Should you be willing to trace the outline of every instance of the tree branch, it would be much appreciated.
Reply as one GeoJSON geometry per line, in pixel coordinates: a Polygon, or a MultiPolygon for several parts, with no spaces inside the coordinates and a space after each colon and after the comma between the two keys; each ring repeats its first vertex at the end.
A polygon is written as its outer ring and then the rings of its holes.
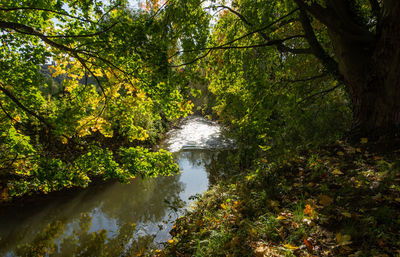
{"type": "MultiPolygon", "coordinates": [[[[269,28],[275,24],[281,21],[287,17],[291,15],[300,9],[298,7],[287,14],[274,21],[267,25],[263,27],[250,32],[244,35],[230,41],[219,46],[221,47],[229,45],[240,40],[256,33],[260,32],[269,28]]],[[[208,49],[210,48],[201,48],[203,49],[199,49],[185,50],[177,51],[176,53],[169,57],[169,59],[181,53],[186,52],[192,52],[204,50],[208,49]]]]}
{"type": "Polygon", "coordinates": [[[298,105],[306,101],[308,101],[308,100],[320,95],[326,94],[332,91],[333,91],[342,85],[342,84],[343,83],[339,82],[334,86],[332,87],[322,91],[314,93],[315,94],[310,95],[303,99],[299,102],[296,104],[298,105]]]}
{"type": "Polygon", "coordinates": [[[239,49],[259,48],[260,47],[272,46],[274,45],[278,47],[282,47],[282,50],[286,52],[301,53],[305,53],[309,54],[312,53],[310,49],[294,49],[284,46],[283,43],[284,42],[295,38],[304,37],[303,35],[293,35],[295,36],[291,36],[284,39],[272,40],[265,43],[255,45],[235,46],[226,46],[226,44],[225,44],[218,46],[205,48],[182,51],[183,52],[188,52],[203,51],[208,50],[205,54],[201,56],[196,58],[190,62],[178,65],[173,65],[169,67],[179,67],[191,64],[203,58],[204,58],[213,51],[216,50],[239,49]]]}
{"type": "Polygon", "coordinates": [[[230,7],[228,6],[223,5],[219,5],[215,7],[217,8],[221,8],[226,9],[233,13],[241,19],[239,20],[241,20],[246,24],[250,26],[253,26],[253,24],[252,24],[241,14],[230,7]]]}
{"type": "Polygon", "coordinates": [[[286,79],[280,81],[282,82],[294,83],[301,82],[306,82],[321,78],[326,77],[327,75],[327,73],[322,73],[324,74],[320,74],[312,77],[297,79],[293,80],[286,79]]]}
{"type": "Polygon", "coordinates": [[[312,27],[309,19],[306,12],[302,9],[300,12],[300,19],[303,29],[305,33],[306,37],[305,37],[309,44],[313,53],[322,63],[327,70],[339,81],[343,81],[343,78],[339,71],[338,63],[331,57],[329,55],[323,48],[319,42],[312,27]]]}
{"type": "Polygon", "coordinates": [[[209,55],[212,51],[212,49],[209,49],[206,53],[194,59],[193,60],[186,63],[181,64],[177,65],[171,65],[170,67],[176,68],[192,64],[198,61],[199,60],[204,58],[209,55]]]}
{"type": "Polygon", "coordinates": [[[336,27],[336,23],[334,21],[334,15],[329,9],[325,8],[318,4],[313,1],[309,6],[304,0],[294,0],[294,1],[302,10],[306,10],[307,11],[317,19],[325,25],[329,27],[336,27]]]}
{"type": "Polygon", "coordinates": [[[347,0],[326,0],[328,8],[325,8],[318,4],[313,1],[310,5],[306,3],[305,4],[305,0],[294,0],[299,7],[304,11],[308,12],[314,17],[318,20],[325,25],[332,31],[355,42],[374,42],[375,38],[374,34],[370,32],[365,24],[361,25],[356,22],[354,18],[356,15],[349,10],[348,5],[349,4],[347,0]]]}
{"type": "Polygon", "coordinates": [[[96,22],[87,19],[83,19],[79,17],[71,15],[71,14],[50,9],[35,7],[0,7],[0,11],[4,11],[8,12],[10,11],[27,10],[31,10],[49,12],[54,13],[60,15],[65,16],[78,20],[94,24],[96,24],[96,22]]]}
{"type": "Polygon", "coordinates": [[[0,107],[6,116],[11,120],[15,122],[17,122],[5,109],[2,104],[0,100],[0,107]]]}
{"type": "Polygon", "coordinates": [[[0,90],[19,107],[25,112],[30,115],[36,118],[44,124],[49,128],[52,128],[51,124],[48,123],[45,118],[41,116],[30,110],[21,103],[12,93],[5,88],[4,83],[3,85],[0,81],[0,90]]]}
{"type": "Polygon", "coordinates": [[[114,27],[117,23],[117,22],[115,23],[101,31],[99,31],[95,33],[90,34],[74,35],[46,35],[47,38],[80,38],[93,37],[98,36],[108,31],[114,27]]]}
{"type": "Polygon", "coordinates": [[[0,28],[7,29],[11,29],[18,32],[31,35],[36,36],[43,40],[46,43],[53,47],[68,53],[72,56],[76,58],[88,71],[95,79],[103,93],[105,96],[105,91],[100,81],[88,67],[85,60],[78,54],[83,54],[90,57],[94,57],[104,62],[121,71],[122,70],[106,59],[92,53],[86,51],[74,49],[64,45],[56,42],[50,39],[45,35],[26,25],[13,22],[6,22],[0,20],[0,28]]]}

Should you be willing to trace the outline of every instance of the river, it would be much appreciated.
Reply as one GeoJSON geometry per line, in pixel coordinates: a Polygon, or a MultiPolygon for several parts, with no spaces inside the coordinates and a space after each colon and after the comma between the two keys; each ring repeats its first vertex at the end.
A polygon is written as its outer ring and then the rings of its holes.
{"type": "Polygon", "coordinates": [[[72,256],[76,255],[85,256],[135,256],[150,248],[162,248],[163,244],[170,239],[169,232],[173,225],[174,220],[188,208],[196,195],[205,191],[213,181],[213,177],[219,167],[220,158],[233,143],[222,136],[220,126],[216,123],[197,116],[192,116],[182,120],[178,128],[173,129],[168,132],[166,138],[159,146],[172,152],[182,172],[173,176],[148,179],[136,179],[128,184],[112,182],[94,184],[85,189],[63,194],[43,201],[37,201],[19,206],[3,208],[0,212],[0,256],[72,256]]]}

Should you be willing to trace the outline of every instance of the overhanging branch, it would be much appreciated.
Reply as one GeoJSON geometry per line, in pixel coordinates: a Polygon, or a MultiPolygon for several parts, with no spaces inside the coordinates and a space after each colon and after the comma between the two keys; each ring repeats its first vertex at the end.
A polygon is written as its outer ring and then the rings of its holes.
{"type": "Polygon", "coordinates": [[[260,44],[253,45],[237,46],[228,45],[224,44],[219,46],[197,49],[184,51],[181,52],[185,52],[206,51],[207,49],[207,52],[199,57],[198,57],[191,61],[183,64],[177,65],[172,65],[169,67],[179,67],[191,64],[209,55],[212,51],[217,50],[239,49],[245,49],[272,46],[282,47],[282,50],[287,52],[300,53],[311,53],[311,50],[307,48],[308,49],[293,49],[285,46],[282,44],[286,41],[297,38],[304,37],[304,35],[295,35],[282,39],[273,40],[260,44]]]}
{"type": "MultiPolygon", "coordinates": [[[[230,41],[219,46],[220,47],[222,47],[230,45],[253,34],[261,32],[269,28],[288,17],[300,9],[298,8],[295,9],[285,15],[274,21],[265,26],[250,32],[244,35],[234,39],[230,41]]],[[[181,53],[186,52],[195,52],[205,50],[211,49],[209,48],[200,48],[202,49],[198,49],[184,50],[178,51],[171,56],[170,55],[169,59],[181,53]]],[[[198,59],[199,58],[196,58],[196,62],[198,59]]],[[[189,62],[192,63],[194,62],[189,62]]]]}
{"type": "Polygon", "coordinates": [[[11,92],[7,90],[5,86],[0,81],[0,90],[20,108],[25,112],[30,115],[34,117],[40,121],[44,124],[49,128],[52,128],[51,124],[48,123],[45,118],[37,114],[31,110],[30,110],[21,103],[11,92]]]}
{"type": "Polygon", "coordinates": [[[0,11],[11,12],[11,11],[28,10],[41,11],[48,12],[64,16],[68,17],[85,22],[86,22],[94,24],[98,23],[88,19],[83,19],[83,18],[72,15],[66,12],[62,12],[50,9],[35,7],[24,7],[20,6],[22,7],[0,7],[0,11]]]}
{"type": "Polygon", "coordinates": [[[234,14],[238,17],[246,24],[250,26],[253,26],[253,24],[248,21],[244,16],[230,7],[228,6],[223,5],[219,5],[215,7],[217,8],[221,8],[226,9],[233,13],[234,14]]]}
{"type": "Polygon", "coordinates": [[[310,46],[313,53],[322,63],[327,70],[339,81],[343,81],[342,75],[340,74],[338,64],[323,48],[319,42],[311,25],[311,23],[308,17],[306,12],[302,9],[300,12],[300,19],[303,29],[305,33],[305,37],[310,46]]]}

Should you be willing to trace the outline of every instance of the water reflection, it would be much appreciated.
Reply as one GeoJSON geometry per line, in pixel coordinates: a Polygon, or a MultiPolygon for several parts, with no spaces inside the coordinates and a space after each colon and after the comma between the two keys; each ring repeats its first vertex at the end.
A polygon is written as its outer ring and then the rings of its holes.
{"type": "MultiPolygon", "coordinates": [[[[217,125],[204,120],[208,127],[202,126],[202,132],[182,129],[171,132],[169,137],[165,144],[171,146],[177,140],[184,140],[180,142],[181,148],[174,155],[183,173],[174,176],[143,180],[137,179],[130,184],[110,183],[99,183],[79,192],[70,192],[54,199],[31,203],[24,206],[0,208],[0,256],[128,256],[135,255],[144,251],[150,247],[162,247],[161,243],[167,241],[170,237],[169,232],[175,219],[188,205],[190,196],[204,192],[216,177],[222,176],[221,167],[228,159],[227,151],[218,151],[213,148],[205,148],[204,142],[214,142],[214,147],[218,141],[215,133],[217,125]],[[194,133],[201,140],[198,147],[185,147],[194,133]],[[208,141],[204,133],[212,137],[208,141]],[[208,129],[215,132],[210,134],[208,129]]],[[[183,127],[188,126],[197,129],[200,121],[196,116],[195,121],[196,126],[190,125],[190,119],[185,121],[183,127]]]]}
{"type": "MultiPolygon", "coordinates": [[[[0,216],[0,255],[5,255],[8,251],[10,256],[21,253],[18,249],[25,245],[24,249],[42,247],[49,251],[56,246],[64,252],[65,248],[61,247],[65,239],[74,237],[78,240],[81,233],[90,233],[95,238],[104,237],[110,240],[121,236],[120,232],[126,230],[132,223],[136,223],[133,235],[148,236],[147,229],[157,233],[163,221],[168,215],[168,206],[164,200],[172,202],[180,199],[179,193],[184,189],[179,175],[171,177],[162,177],[151,180],[137,180],[130,184],[115,183],[98,186],[93,186],[86,190],[63,199],[57,199],[51,202],[47,202],[21,207],[3,209],[0,216]],[[83,228],[82,217],[89,217],[90,221],[83,228]]],[[[164,237],[168,236],[165,230],[164,237]]]]}

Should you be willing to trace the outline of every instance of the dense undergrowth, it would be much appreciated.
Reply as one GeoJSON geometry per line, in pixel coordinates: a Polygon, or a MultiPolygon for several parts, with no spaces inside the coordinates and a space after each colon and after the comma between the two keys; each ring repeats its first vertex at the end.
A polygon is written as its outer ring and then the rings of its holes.
{"type": "Polygon", "coordinates": [[[222,181],[213,187],[199,199],[191,212],[177,220],[171,233],[173,237],[157,256],[393,256],[400,254],[399,236],[400,226],[400,173],[399,150],[386,154],[375,154],[364,144],[353,147],[341,140],[327,147],[323,147],[316,150],[308,150],[279,161],[270,161],[260,158],[254,167],[228,181],[222,181]]]}

